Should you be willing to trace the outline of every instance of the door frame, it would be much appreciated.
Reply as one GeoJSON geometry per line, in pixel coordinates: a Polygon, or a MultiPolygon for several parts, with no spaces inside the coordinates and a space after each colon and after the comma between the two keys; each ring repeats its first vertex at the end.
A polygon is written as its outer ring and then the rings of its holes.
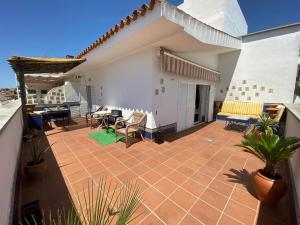
{"type": "MultiPolygon", "coordinates": [[[[209,121],[209,111],[211,99],[211,93],[210,95],[212,88],[210,87],[214,84],[208,82],[202,81],[198,81],[182,80],[178,80],[178,95],[180,94],[179,90],[180,88],[180,83],[188,84],[187,85],[187,89],[186,104],[188,100],[189,89],[188,91],[189,85],[195,85],[196,88],[196,85],[204,85],[209,86],[209,96],[207,112],[208,115],[207,118],[209,121]]],[[[192,119],[193,122],[191,126],[189,127],[187,127],[187,122],[185,122],[185,126],[181,126],[181,124],[179,125],[180,120],[181,122],[180,115],[180,109],[179,111],[180,105],[180,101],[179,103],[180,97],[178,96],[177,111],[177,132],[180,132],[186,130],[202,123],[196,123],[194,122],[195,108],[195,102],[196,94],[195,92],[194,99],[194,113],[192,119]],[[178,129],[180,127],[185,127],[182,129],[178,129]]],[[[187,109],[185,115],[187,117],[188,112],[187,114],[187,109]]],[[[184,120],[187,121],[187,118],[184,120]]]]}

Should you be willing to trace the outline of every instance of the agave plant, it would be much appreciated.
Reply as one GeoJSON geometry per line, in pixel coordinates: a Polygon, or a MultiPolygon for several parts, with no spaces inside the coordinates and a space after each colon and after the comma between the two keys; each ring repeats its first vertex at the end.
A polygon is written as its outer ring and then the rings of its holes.
{"type": "Polygon", "coordinates": [[[272,131],[276,132],[278,128],[278,125],[274,123],[272,119],[267,115],[269,114],[263,113],[265,114],[261,115],[258,123],[254,125],[254,132],[258,132],[272,131]]]}
{"type": "Polygon", "coordinates": [[[295,91],[295,95],[299,97],[300,97],[300,82],[297,82],[296,84],[295,91]]]}
{"type": "Polygon", "coordinates": [[[300,147],[299,139],[291,137],[283,138],[285,137],[280,137],[269,130],[265,130],[265,132],[258,138],[254,133],[250,135],[245,137],[241,144],[236,146],[242,147],[244,151],[256,156],[260,159],[265,163],[265,167],[260,171],[263,175],[274,180],[277,176],[276,169],[276,165],[281,161],[290,158],[295,151],[300,147]]]}
{"type": "Polygon", "coordinates": [[[32,143],[31,156],[31,161],[27,164],[30,166],[36,165],[41,163],[43,160],[43,154],[49,150],[54,144],[54,143],[45,148],[41,148],[40,146],[41,139],[39,139],[36,143],[32,143]]]}
{"type": "Polygon", "coordinates": [[[111,182],[107,182],[103,178],[99,183],[96,191],[93,186],[89,182],[87,189],[84,190],[83,200],[80,199],[78,194],[78,212],[73,204],[73,208],[67,211],[63,210],[59,210],[54,217],[50,213],[47,219],[44,215],[41,223],[34,218],[32,218],[33,223],[28,220],[25,220],[25,225],[40,225],[38,224],[46,225],[48,220],[51,225],[112,225],[110,224],[119,225],[126,225],[133,221],[137,217],[141,215],[137,213],[140,200],[140,191],[138,186],[129,183],[119,188],[111,189],[111,182]]]}

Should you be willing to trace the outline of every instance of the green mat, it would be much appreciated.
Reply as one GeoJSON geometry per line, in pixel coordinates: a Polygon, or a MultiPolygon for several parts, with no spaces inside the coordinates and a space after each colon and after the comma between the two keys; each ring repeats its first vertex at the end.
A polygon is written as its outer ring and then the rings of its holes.
{"type": "MultiPolygon", "coordinates": [[[[95,140],[99,143],[103,145],[106,145],[111,144],[116,142],[116,136],[114,132],[114,129],[109,129],[106,131],[107,130],[95,131],[89,133],[89,136],[95,140]]],[[[118,141],[123,139],[124,137],[125,136],[118,135],[117,140],[118,141]]]]}

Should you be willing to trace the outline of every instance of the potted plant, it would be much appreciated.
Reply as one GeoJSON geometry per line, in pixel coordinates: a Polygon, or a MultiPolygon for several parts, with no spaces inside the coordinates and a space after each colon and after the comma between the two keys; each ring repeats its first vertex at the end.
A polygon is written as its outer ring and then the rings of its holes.
{"type": "Polygon", "coordinates": [[[37,142],[32,144],[31,155],[31,159],[26,165],[24,169],[24,171],[28,179],[37,179],[43,177],[47,168],[47,164],[43,156],[45,152],[49,150],[52,146],[53,144],[45,148],[40,148],[40,138],[37,142]]]}
{"type": "Polygon", "coordinates": [[[278,129],[278,124],[274,123],[272,119],[269,117],[267,113],[264,113],[260,118],[257,124],[254,125],[254,129],[253,131],[259,138],[266,130],[270,131],[274,131],[272,132],[276,133],[278,129]]]}
{"type": "Polygon", "coordinates": [[[269,203],[274,203],[280,200],[281,197],[285,194],[286,190],[286,182],[282,178],[277,172],[276,167],[280,161],[284,160],[289,159],[296,150],[300,145],[299,139],[290,137],[284,138],[285,137],[280,137],[272,132],[271,130],[267,129],[262,134],[259,138],[255,133],[253,133],[245,138],[242,143],[236,146],[242,147],[244,151],[254,155],[265,163],[265,167],[256,171],[252,174],[253,178],[253,183],[255,191],[256,189],[257,196],[262,202],[269,203]]]}

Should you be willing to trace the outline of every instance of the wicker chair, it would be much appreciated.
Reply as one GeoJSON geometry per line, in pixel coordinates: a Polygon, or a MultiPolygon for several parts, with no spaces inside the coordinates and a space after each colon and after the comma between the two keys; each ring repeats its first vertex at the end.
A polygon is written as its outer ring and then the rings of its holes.
{"type": "Polygon", "coordinates": [[[86,122],[87,126],[90,120],[90,125],[92,128],[93,122],[93,115],[95,112],[102,111],[106,111],[108,110],[107,107],[103,106],[101,106],[95,111],[86,113],[86,122]]]}
{"type": "Polygon", "coordinates": [[[130,133],[135,139],[135,134],[138,133],[141,137],[141,138],[144,142],[144,138],[141,132],[140,128],[145,126],[146,122],[146,115],[145,113],[137,112],[133,112],[128,119],[124,120],[120,120],[115,123],[115,127],[116,141],[117,143],[117,135],[120,134],[124,135],[125,137],[126,149],[129,145],[128,138],[130,133]],[[127,127],[118,129],[119,126],[125,124],[127,125],[125,126],[127,127]]]}

